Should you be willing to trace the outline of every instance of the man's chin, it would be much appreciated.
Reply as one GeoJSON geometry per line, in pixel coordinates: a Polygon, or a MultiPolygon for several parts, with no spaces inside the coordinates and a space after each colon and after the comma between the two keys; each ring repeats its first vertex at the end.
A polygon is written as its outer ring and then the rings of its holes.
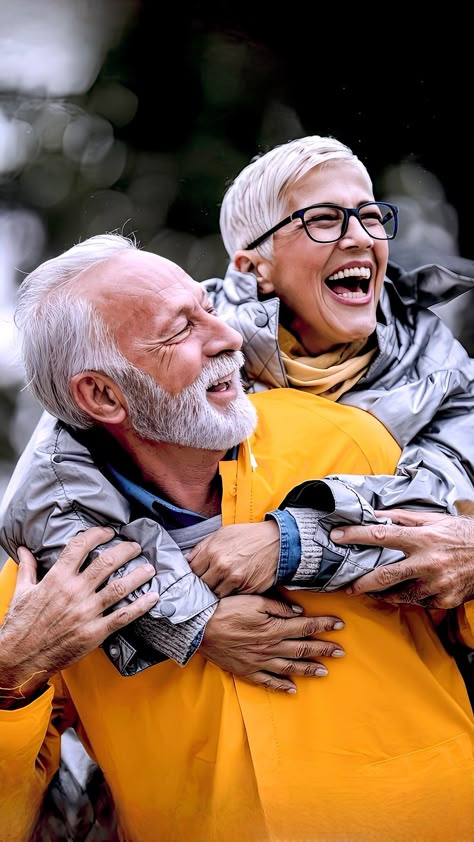
{"type": "Polygon", "coordinates": [[[225,410],[212,407],[212,414],[215,420],[214,426],[210,417],[201,437],[196,429],[194,438],[196,448],[220,451],[229,449],[241,443],[253,433],[257,425],[258,420],[257,411],[246,395],[241,394],[225,410]]]}

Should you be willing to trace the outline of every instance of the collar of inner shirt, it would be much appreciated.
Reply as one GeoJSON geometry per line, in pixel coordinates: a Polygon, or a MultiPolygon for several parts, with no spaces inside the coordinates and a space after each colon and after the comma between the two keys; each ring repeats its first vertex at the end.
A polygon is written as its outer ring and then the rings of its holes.
{"type": "MultiPolygon", "coordinates": [[[[176,529],[194,525],[208,519],[206,516],[176,505],[162,493],[158,494],[155,488],[143,481],[136,466],[124,451],[108,436],[98,434],[99,431],[87,431],[87,436],[81,436],[89,449],[94,459],[113,484],[142,516],[146,514],[159,522],[165,529],[176,529]]],[[[224,457],[224,461],[238,459],[238,445],[229,450],[224,457]]],[[[222,485],[220,477],[216,477],[219,483],[219,492],[222,493],[222,485]]]]}

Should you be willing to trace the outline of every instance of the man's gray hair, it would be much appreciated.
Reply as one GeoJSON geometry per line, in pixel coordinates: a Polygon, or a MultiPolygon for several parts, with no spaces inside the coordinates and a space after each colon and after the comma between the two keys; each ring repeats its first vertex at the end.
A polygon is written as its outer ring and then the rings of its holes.
{"type": "MultiPolygon", "coordinates": [[[[270,229],[288,214],[287,199],[289,190],[312,168],[332,161],[347,160],[356,162],[366,171],[364,166],[348,147],[332,137],[308,136],[278,146],[255,159],[239,173],[224,195],[220,216],[220,228],[222,238],[231,261],[239,250],[246,249],[247,245],[270,229]]],[[[259,254],[271,260],[273,237],[258,247],[259,254]]]]}
{"type": "Polygon", "coordinates": [[[64,253],[43,263],[26,277],[20,286],[15,314],[15,322],[20,331],[22,356],[28,383],[37,399],[48,412],[71,426],[85,429],[93,425],[92,419],[77,406],[71,394],[70,381],[74,375],[87,370],[101,371],[112,377],[121,388],[132,379],[135,368],[120,352],[102,316],[91,303],[74,294],[74,282],[82,272],[125,251],[138,248],[133,240],[117,234],[107,234],[92,237],[74,246],[64,253]]]}

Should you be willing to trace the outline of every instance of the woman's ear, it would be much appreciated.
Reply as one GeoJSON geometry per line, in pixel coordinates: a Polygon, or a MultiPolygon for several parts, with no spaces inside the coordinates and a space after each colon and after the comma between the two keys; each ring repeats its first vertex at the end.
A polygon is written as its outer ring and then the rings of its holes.
{"type": "Polygon", "coordinates": [[[255,274],[255,269],[253,261],[253,258],[255,254],[253,251],[239,251],[234,254],[233,262],[236,268],[240,272],[245,273],[249,273],[251,272],[255,274]]]}
{"type": "Polygon", "coordinates": [[[256,277],[259,293],[263,295],[271,294],[274,290],[274,286],[272,281],[273,269],[271,262],[257,253],[255,249],[251,251],[240,251],[236,252],[233,261],[238,271],[243,272],[252,272],[256,277]]]}
{"type": "Polygon", "coordinates": [[[70,387],[73,398],[80,409],[98,423],[115,425],[123,422],[128,417],[127,406],[122,391],[112,379],[96,371],[87,371],[76,375],[71,380],[70,387]]]}

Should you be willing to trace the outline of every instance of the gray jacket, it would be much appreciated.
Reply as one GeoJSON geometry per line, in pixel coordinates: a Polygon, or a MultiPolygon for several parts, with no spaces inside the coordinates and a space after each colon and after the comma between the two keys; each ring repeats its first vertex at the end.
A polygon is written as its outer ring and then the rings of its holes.
{"type": "MultiPolygon", "coordinates": [[[[334,546],[328,538],[331,527],[341,523],[374,523],[374,509],[397,505],[453,511],[455,498],[472,496],[474,441],[469,413],[473,405],[474,364],[437,317],[409,302],[406,310],[389,282],[381,300],[378,336],[380,351],[366,376],[341,400],[369,410],[384,423],[404,449],[397,477],[334,477],[301,485],[282,504],[290,509],[300,529],[302,556],[291,586],[333,590],[381,564],[393,562],[400,557],[393,550],[346,548],[334,546]]],[[[157,574],[150,585],[160,594],[160,600],[150,613],[153,623],[139,621],[106,641],[104,650],[123,675],[132,674],[168,656],[184,665],[191,655],[217,603],[217,598],[191,571],[182,553],[163,529],[149,517],[131,521],[130,504],[97,468],[88,449],[66,428],[45,413],[18,464],[0,506],[0,544],[15,559],[18,545],[25,544],[33,551],[43,572],[50,567],[67,541],[80,530],[98,524],[115,526],[117,541],[129,538],[140,542],[144,556],[154,564],[157,574]]],[[[258,302],[254,277],[230,270],[224,279],[205,282],[221,314],[243,332],[248,360],[248,375],[252,388],[286,385],[277,345],[278,299],[258,302]]],[[[453,275],[436,267],[430,267],[400,281],[420,295],[425,279],[428,291],[433,284],[437,302],[447,280],[456,295],[470,287],[471,278],[453,275]]],[[[142,561],[142,556],[128,563],[126,570],[142,561]]]]}
{"type": "MultiPolygon", "coordinates": [[[[467,273],[462,274],[437,265],[429,265],[410,273],[392,265],[389,269],[394,280],[386,279],[378,307],[377,336],[378,352],[364,377],[339,401],[368,411],[380,420],[400,445],[402,453],[395,476],[334,476],[325,483],[332,495],[333,515],[330,520],[324,515],[316,525],[315,514],[303,509],[291,509],[300,529],[303,553],[300,568],[292,581],[295,587],[305,585],[310,541],[319,557],[318,580],[311,586],[322,591],[340,587],[366,570],[397,559],[392,550],[350,548],[341,563],[336,563],[340,550],[328,538],[336,515],[351,512],[350,522],[364,521],[363,509],[381,509],[398,507],[441,510],[454,513],[456,499],[474,499],[474,361],[441,320],[427,307],[449,300],[473,287],[472,263],[454,259],[467,273]],[[358,500],[361,514],[356,514],[358,500]]],[[[250,391],[289,386],[278,344],[279,298],[258,300],[255,275],[238,272],[231,263],[224,279],[213,279],[205,282],[209,298],[221,316],[243,335],[246,362],[245,373],[250,391]]],[[[306,484],[284,502],[289,506],[309,506],[313,504],[314,485],[306,484]]]]}

